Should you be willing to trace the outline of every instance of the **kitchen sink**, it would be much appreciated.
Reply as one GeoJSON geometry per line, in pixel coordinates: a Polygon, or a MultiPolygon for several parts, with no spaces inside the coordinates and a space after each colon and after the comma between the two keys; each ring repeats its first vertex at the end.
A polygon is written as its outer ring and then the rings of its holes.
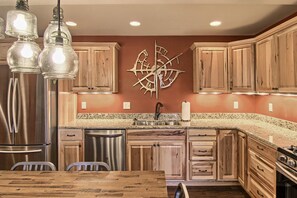
{"type": "Polygon", "coordinates": [[[178,120],[134,120],[133,125],[142,126],[157,126],[172,125],[180,125],[178,120]]]}

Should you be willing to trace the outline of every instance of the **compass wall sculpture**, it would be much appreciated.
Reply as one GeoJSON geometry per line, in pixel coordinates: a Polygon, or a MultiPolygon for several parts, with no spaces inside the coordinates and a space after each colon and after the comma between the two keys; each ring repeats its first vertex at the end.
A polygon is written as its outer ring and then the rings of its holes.
{"type": "Polygon", "coordinates": [[[167,57],[167,51],[164,47],[160,46],[155,42],[154,63],[151,67],[147,60],[149,55],[146,49],[139,53],[134,65],[132,69],[128,70],[129,72],[133,72],[137,78],[137,82],[132,86],[134,87],[140,84],[140,90],[144,90],[145,95],[148,91],[152,98],[154,92],[157,100],[159,96],[159,88],[162,89],[170,87],[177,78],[183,71],[173,68],[175,63],[179,65],[179,57],[184,53],[181,53],[171,58],[167,57]]]}

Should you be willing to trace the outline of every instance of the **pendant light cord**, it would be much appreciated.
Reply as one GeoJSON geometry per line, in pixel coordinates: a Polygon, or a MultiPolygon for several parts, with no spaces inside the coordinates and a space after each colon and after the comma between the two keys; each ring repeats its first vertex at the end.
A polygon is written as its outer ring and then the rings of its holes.
{"type": "Polygon", "coordinates": [[[61,36],[61,31],[60,24],[61,26],[60,22],[61,24],[60,19],[61,21],[60,16],[60,0],[58,0],[58,36],[61,36]]]}

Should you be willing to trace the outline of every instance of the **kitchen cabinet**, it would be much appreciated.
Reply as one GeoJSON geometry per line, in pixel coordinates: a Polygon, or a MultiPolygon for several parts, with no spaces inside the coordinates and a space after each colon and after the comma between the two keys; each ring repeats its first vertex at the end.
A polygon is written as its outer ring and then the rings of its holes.
{"type": "Polygon", "coordinates": [[[116,43],[78,43],[73,43],[73,47],[78,56],[79,62],[79,70],[76,79],[72,83],[72,90],[75,92],[109,92],[116,93],[118,90],[118,55],[119,45],[116,43]]]}
{"type": "Polygon", "coordinates": [[[189,129],[188,134],[188,148],[189,152],[188,169],[188,175],[189,180],[217,180],[216,173],[216,150],[216,144],[217,134],[216,130],[212,129],[189,129]]]}
{"type": "Polygon", "coordinates": [[[185,130],[177,129],[179,130],[170,129],[166,129],[162,130],[158,129],[149,129],[137,130],[127,130],[127,166],[129,171],[144,170],[165,170],[165,175],[167,180],[173,179],[174,180],[180,180],[185,179],[185,130]]]}
{"type": "Polygon", "coordinates": [[[276,39],[277,55],[278,53],[277,59],[279,78],[279,92],[290,93],[297,93],[297,25],[293,26],[278,33],[277,33],[275,37],[276,39]]]}
{"type": "Polygon", "coordinates": [[[233,42],[229,43],[228,54],[228,64],[229,68],[228,71],[230,91],[235,92],[255,92],[255,79],[254,81],[255,74],[254,76],[255,70],[255,59],[254,40],[252,39],[247,39],[249,40],[245,40],[233,42]]]}
{"type": "Polygon", "coordinates": [[[7,55],[8,49],[12,46],[13,42],[0,42],[0,65],[8,65],[7,62],[7,55]]]}
{"type": "Polygon", "coordinates": [[[82,161],[84,161],[84,147],[83,134],[83,130],[79,129],[59,129],[58,133],[58,167],[60,171],[62,171],[66,170],[67,166],[72,163],[82,161]]]}
{"type": "Polygon", "coordinates": [[[276,48],[274,35],[272,35],[257,42],[256,45],[256,91],[259,92],[276,92],[278,89],[278,80],[277,61],[276,48]]]}
{"type": "Polygon", "coordinates": [[[268,145],[265,144],[254,139],[249,137],[248,140],[248,191],[252,196],[257,198],[268,197],[275,197],[276,193],[276,169],[275,165],[276,159],[276,150],[268,145]]]}
{"type": "Polygon", "coordinates": [[[227,44],[225,43],[194,43],[191,48],[193,51],[193,93],[207,92],[211,93],[218,92],[227,92],[227,44]]]}
{"type": "Polygon", "coordinates": [[[247,165],[246,167],[247,159],[247,139],[246,134],[239,131],[238,134],[238,180],[241,185],[244,189],[246,189],[247,181],[247,165]]]}
{"type": "Polygon", "coordinates": [[[237,132],[236,130],[219,130],[218,135],[217,146],[218,144],[218,169],[217,167],[218,175],[218,180],[221,181],[230,181],[237,180],[237,162],[238,158],[237,143],[238,139],[237,132]]]}

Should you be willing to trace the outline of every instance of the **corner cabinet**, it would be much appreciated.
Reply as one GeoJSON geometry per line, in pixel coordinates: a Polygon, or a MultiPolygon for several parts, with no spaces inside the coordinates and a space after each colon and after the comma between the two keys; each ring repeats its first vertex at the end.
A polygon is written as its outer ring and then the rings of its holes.
{"type": "Polygon", "coordinates": [[[73,47],[78,56],[79,62],[79,70],[76,78],[73,82],[72,89],[75,92],[109,92],[116,93],[118,90],[118,55],[119,45],[116,43],[88,43],[74,42],[73,47]]]}
{"type": "Polygon", "coordinates": [[[233,42],[229,43],[228,54],[228,59],[229,71],[228,69],[229,81],[230,91],[235,92],[255,92],[255,79],[254,81],[255,74],[254,76],[255,68],[255,60],[254,39],[247,39],[249,40],[245,40],[233,42]]]}
{"type": "Polygon", "coordinates": [[[195,43],[190,47],[193,51],[193,92],[195,93],[204,92],[208,92],[210,93],[217,92],[223,93],[227,92],[227,80],[228,82],[227,75],[227,43],[195,43]]]}
{"type": "Polygon", "coordinates": [[[237,148],[237,131],[235,130],[219,130],[217,143],[218,147],[218,180],[221,181],[235,181],[238,179],[237,176],[237,155],[238,157],[237,148]]]}
{"type": "Polygon", "coordinates": [[[61,172],[62,171],[66,170],[67,166],[75,162],[84,161],[84,147],[83,134],[83,130],[79,129],[59,129],[58,133],[58,168],[61,172]]]}
{"type": "Polygon", "coordinates": [[[247,149],[247,138],[246,134],[239,131],[238,134],[238,180],[241,185],[245,190],[247,186],[247,149]]]}
{"type": "Polygon", "coordinates": [[[256,43],[256,91],[259,92],[276,92],[278,89],[278,79],[277,62],[276,47],[274,35],[261,40],[256,43]]]}
{"type": "Polygon", "coordinates": [[[279,78],[279,92],[288,93],[297,93],[297,38],[297,25],[295,25],[291,27],[276,34],[275,39],[276,39],[277,53],[278,54],[277,59],[279,78]]]}
{"type": "Polygon", "coordinates": [[[129,171],[159,170],[165,170],[165,175],[167,180],[181,180],[185,179],[185,143],[186,131],[179,129],[163,129],[165,130],[157,129],[139,129],[131,130],[133,129],[127,131],[127,166],[129,171]]]}

